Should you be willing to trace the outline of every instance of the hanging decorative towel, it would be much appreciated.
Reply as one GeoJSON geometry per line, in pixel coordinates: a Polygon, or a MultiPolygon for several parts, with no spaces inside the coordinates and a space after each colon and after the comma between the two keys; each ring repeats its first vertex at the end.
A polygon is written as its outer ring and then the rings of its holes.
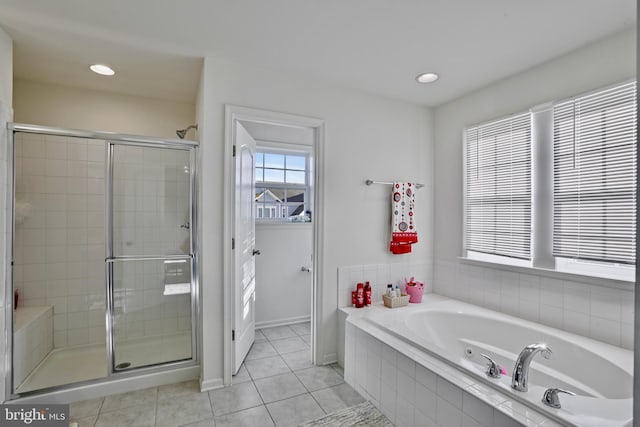
{"type": "Polygon", "coordinates": [[[415,226],[414,207],[414,195],[415,185],[408,182],[394,182],[392,193],[392,233],[390,247],[390,251],[395,254],[411,253],[412,244],[419,242],[415,226]]]}

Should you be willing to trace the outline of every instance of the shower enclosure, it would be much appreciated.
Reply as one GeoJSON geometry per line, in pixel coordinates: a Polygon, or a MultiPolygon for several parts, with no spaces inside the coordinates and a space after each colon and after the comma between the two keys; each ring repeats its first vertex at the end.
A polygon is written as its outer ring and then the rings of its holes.
{"type": "Polygon", "coordinates": [[[13,325],[11,394],[15,397],[37,392],[54,390],[82,383],[101,381],[196,364],[197,347],[196,336],[198,298],[195,231],[196,217],[196,142],[157,139],[13,124],[10,128],[13,159],[13,249],[12,286],[9,290],[14,309],[7,321],[13,325]]]}

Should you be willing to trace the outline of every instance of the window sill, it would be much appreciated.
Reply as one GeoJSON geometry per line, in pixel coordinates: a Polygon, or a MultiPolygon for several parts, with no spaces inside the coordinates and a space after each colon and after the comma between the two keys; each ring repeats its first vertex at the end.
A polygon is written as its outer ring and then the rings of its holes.
{"type": "Polygon", "coordinates": [[[633,291],[635,288],[635,281],[630,281],[584,275],[547,269],[536,267],[520,266],[510,265],[494,262],[463,257],[456,258],[464,264],[475,265],[483,267],[489,267],[501,270],[510,271],[526,274],[531,274],[558,279],[563,280],[567,280],[579,282],[591,285],[624,290],[629,290],[633,291]]]}

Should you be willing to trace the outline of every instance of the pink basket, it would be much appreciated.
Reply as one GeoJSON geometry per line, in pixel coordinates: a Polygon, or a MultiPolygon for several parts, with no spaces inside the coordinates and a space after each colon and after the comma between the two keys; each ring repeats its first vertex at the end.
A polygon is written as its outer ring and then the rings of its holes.
{"type": "Polygon", "coordinates": [[[424,290],[424,284],[420,282],[416,282],[414,285],[406,284],[405,287],[406,293],[410,296],[409,301],[411,303],[421,303],[424,290]]]}

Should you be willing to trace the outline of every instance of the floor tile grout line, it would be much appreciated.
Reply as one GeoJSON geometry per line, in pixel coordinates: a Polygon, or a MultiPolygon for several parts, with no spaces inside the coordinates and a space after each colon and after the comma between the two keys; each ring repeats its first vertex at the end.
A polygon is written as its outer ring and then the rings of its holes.
{"type": "Polygon", "coordinates": [[[324,413],[326,416],[328,413],[321,404],[316,398],[313,394],[312,392],[309,392],[310,395],[314,400],[320,408],[324,413]]]}
{"type": "MultiPolygon", "coordinates": [[[[212,398],[210,390],[205,392],[207,393],[210,406],[212,417],[213,420],[215,418],[215,414],[213,406],[212,398]]],[[[215,424],[215,419],[214,421],[214,426],[215,424]]]]}
{"type": "Polygon", "coordinates": [[[158,416],[158,404],[157,397],[156,395],[156,400],[154,414],[154,426],[157,426],[158,416]]]}
{"type": "Polygon", "coordinates": [[[246,410],[257,408],[261,406],[265,406],[267,405],[263,402],[264,403],[253,405],[255,406],[250,406],[246,408],[235,410],[234,411],[218,415],[213,414],[213,418],[219,418],[245,411],[246,410]]]}
{"type": "Polygon", "coordinates": [[[268,404],[264,404],[265,409],[269,415],[270,418],[274,426],[277,427],[277,424],[267,405],[268,404]]]}
{"type": "Polygon", "coordinates": [[[266,403],[266,402],[262,404],[265,406],[276,403],[291,399],[297,397],[302,396],[307,394],[311,394],[307,391],[304,392],[299,394],[296,394],[288,397],[276,400],[266,403]]]}

